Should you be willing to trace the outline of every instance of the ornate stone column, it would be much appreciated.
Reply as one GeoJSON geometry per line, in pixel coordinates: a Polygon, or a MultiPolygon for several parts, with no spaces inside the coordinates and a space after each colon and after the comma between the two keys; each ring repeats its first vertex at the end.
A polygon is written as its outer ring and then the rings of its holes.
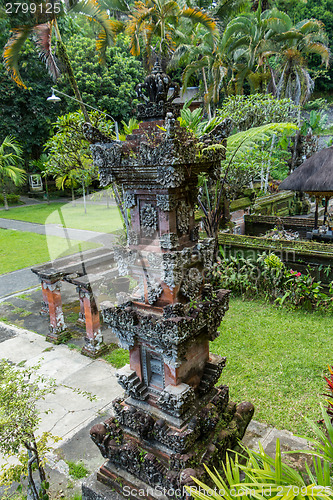
{"type": "Polygon", "coordinates": [[[77,321],[77,324],[80,326],[85,327],[85,313],[84,302],[85,292],[80,288],[82,287],[77,286],[76,289],[77,293],[78,291],[80,307],[79,317],[77,321]]]}
{"type": "Polygon", "coordinates": [[[95,358],[99,356],[106,348],[105,344],[103,344],[103,337],[101,332],[100,317],[94,295],[90,289],[84,288],[80,288],[80,301],[82,300],[84,310],[84,314],[86,330],[85,344],[82,349],[81,353],[90,357],[95,358]]]}
{"type": "Polygon", "coordinates": [[[207,272],[212,264],[215,242],[211,239],[199,240],[199,231],[194,218],[199,173],[215,177],[220,176],[220,164],[225,155],[226,140],[230,123],[226,121],[212,132],[198,139],[181,127],[176,119],[179,109],[170,103],[177,94],[177,88],[156,63],[153,71],[138,88],[138,95],[146,101],[138,107],[138,117],[144,122],[121,144],[106,138],[87,124],[86,134],[90,141],[94,162],[98,166],[102,186],[115,181],[124,189],[124,204],[131,212],[127,248],[115,248],[115,258],[120,276],[130,275],[137,283],[137,287],[118,303],[103,302],[102,307],[104,322],[114,330],[122,347],[130,351],[130,363],[118,372],[119,382],[125,389],[125,396],[113,401],[114,416],[91,428],[91,436],[106,461],[97,474],[97,480],[124,494],[124,486],[137,491],[144,489],[147,498],[186,498],[185,484],[189,485],[193,476],[209,482],[204,466],[220,468],[227,449],[235,447],[242,437],[253,414],[253,407],[249,402],[238,405],[229,401],[229,388],[223,385],[215,388],[227,359],[209,353],[209,343],[219,335],[218,328],[228,307],[229,291],[214,288],[207,278],[207,272]],[[175,89],[172,98],[168,97],[171,86],[175,89]]]}
{"type": "Polygon", "coordinates": [[[56,278],[42,278],[41,284],[42,286],[44,301],[48,304],[50,321],[49,332],[46,338],[49,341],[55,343],[59,343],[71,336],[66,330],[66,326],[62,309],[61,291],[60,293],[61,285],[61,281],[55,277],[56,278]]]}

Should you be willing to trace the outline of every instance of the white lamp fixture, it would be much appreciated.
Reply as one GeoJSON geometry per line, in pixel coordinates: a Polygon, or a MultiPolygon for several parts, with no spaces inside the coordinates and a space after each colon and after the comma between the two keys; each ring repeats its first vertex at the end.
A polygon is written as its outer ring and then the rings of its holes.
{"type": "Polygon", "coordinates": [[[54,90],[52,87],[52,95],[46,99],[48,100],[46,101],[53,102],[57,102],[61,101],[61,98],[57,97],[54,92],[54,90]]]}

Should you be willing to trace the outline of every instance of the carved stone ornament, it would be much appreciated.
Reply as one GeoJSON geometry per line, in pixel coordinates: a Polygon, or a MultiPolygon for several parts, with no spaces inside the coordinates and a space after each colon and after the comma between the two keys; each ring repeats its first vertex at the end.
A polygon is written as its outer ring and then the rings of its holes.
{"type": "Polygon", "coordinates": [[[173,386],[169,385],[161,392],[160,396],[157,401],[157,405],[162,409],[168,413],[176,417],[183,415],[186,411],[190,409],[193,404],[195,400],[195,394],[193,389],[189,385],[182,383],[177,386],[173,386]]]}
{"type": "Polygon", "coordinates": [[[147,256],[147,260],[151,268],[158,269],[161,267],[162,264],[163,256],[164,255],[156,253],[152,252],[148,252],[147,256]]]}
{"type": "Polygon", "coordinates": [[[188,233],[190,219],[189,214],[190,209],[183,200],[182,200],[177,209],[177,227],[180,232],[184,234],[188,233]]]}
{"type": "Polygon", "coordinates": [[[164,73],[160,64],[159,59],[157,59],[154,66],[151,74],[146,77],[144,83],[138,84],[136,88],[137,96],[140,99],[146,102],[153,102],[157,103],[164,102],[172,102],[175,98],[179,96],[179,86],[177,83],[171,82],[171,79],[164,73]],[[174,88],[174,92],[169,97],[168,94],[170,88],[174,88]]]}
{"type": "Polygon", "coordinates": [[[147,283],[148,297],[148,303],[152,305],[156,302],[156,301],[161,295],[163,291],[163,290],[160,284],[153,280],[149,280],[147,283]]]}
{"type": "Polygon", "coordinates": [[[181,286],[181,291],[185,296],[191,300],[195,299],[199,294],[201,285],[203,281],[202,273],[196,268],[192,268],[188,270],[181,286]]]}
{"type": "Polygon", "coordinates": [[[160,245],[161,249],[168,250],[176,249],[179,244],[178,237],[175,233],[166,233],[160,236],[160,245]]]}
{"type": "Polygon", "coordinates": [[[124,207],[127,208],[131,208],[135,206],[136,204],[136,198],[134,193],[126,192],[124,196],[124,207]]]}
{"type": "Polygon", "coordinates": [[[145,102],[137,106],[138,117],[139,119],[156,118],[164,118],[167,112],[176,107],[179,114],[180,105],[172,105],[172,101],[177,97],[179,97],[179,85],[171,81],[171,79],[163,72],[158,59],[157,59],[151,74],[146,77],[143,83],[138,84],[136,88],[137,98],[145,102]],[[173,89],[173,92],[169,96],[169,89],[173,89]]]}
{"type": "Polygon", "coordinates": [[[137,252],[134,250],[128,250],[120,247],[114,249],[114,255],[115,261],[117,264],[119,276],[125,276],[129,274],[130,268],[135,263],[137,256],[137,252]]]}
{"type": "Polygon", "coordinates": [[[173,196],[165,194],[157,194],[157,207],[161,209],[163,211],[171,211],[175,208],[176,204],[176,200],[173,196]]]}
{"type": "Polygon", "coordinates": [[[163,272],[163,280],[170,289],[172,289],[176,286],[180,284],[183,278],[184,267],[183,268],[181,255],[167,253],[163,255],[163,268],[162,266],[163,272]]]}
{"type": "Polygon", "coordinates": [[[148,237],[152,237],[156,231],[157,229],[157,213],[155,207],[150,204],[147,204],[142,207],[140,212],[141,224],[141,228],[144,235],[144,236],[148,237]]]}
{"type": "Polygon", "coordinates": [[[183,168],[179,167],[175,168],[174,166],[166,165],[164,166],[159,166],[157,169],[158,181],[163,187],[168,188],[175,188],[180,186],[184,183],[185,179],[185,173],[183,168]]]}
{"type": "Polygon", "coordinates": [[[133,230],[130,229],[128,232],[127,241],[128,241],[128,245],[138,245],[139,237],[137,233],[133,230]]]}

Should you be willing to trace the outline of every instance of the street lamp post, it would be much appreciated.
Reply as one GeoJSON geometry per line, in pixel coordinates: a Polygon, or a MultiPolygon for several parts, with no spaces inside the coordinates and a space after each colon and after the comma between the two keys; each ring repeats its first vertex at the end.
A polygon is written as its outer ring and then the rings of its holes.
{"type": "MultiPolygon", "coordinates": [[[[54,94],[56,93],[62,95],[70,99],[80,103],[80,101],[79,100],[60,91],[51,87],[52,92],[51,96],[47,98],[47,101],[52,102],[58,102],[62,100],[54,94]]],[[[116,136],[116,140],[119,141],[119,133],[118,122],[110,115],[105,112],[101,111],[98,109],[85,103],[84,104],[85,106],[89,108],[99,112],[107,117],[111,118],[111,119],[114,123],[116,136]]]]}

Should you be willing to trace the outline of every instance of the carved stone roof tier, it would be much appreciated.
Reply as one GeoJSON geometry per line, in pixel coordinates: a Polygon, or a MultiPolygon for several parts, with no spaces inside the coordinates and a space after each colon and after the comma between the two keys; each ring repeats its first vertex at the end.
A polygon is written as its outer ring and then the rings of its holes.
{"type": "Polygon", "coordinates": [[[138,340],[146,340],[163,356],[164,360],[172,364],[177,365],[188,350],[188,342],[193,341],[204,332],[205,336],[210,340],[214,340],[218,334],[217,330],[228,307],[230,291],[220,290],[209,300],[198,301],[195,308],[185,308],[178,304],[164,308],[163,315],[150,314],[139,310],[130,302],[116,307],[108,302],[102,303],[102,312],[104,320],[116,333],[122,347],[131,349],[138,340]]]}
{"type": "MultiPolygon", "coordinates": [[[[165,121],[149,122],[141,123],[139,128],[130,135],[125,142],[114,141],[108,142],[94,142],[91,146],[94,162],[99,168],[101,186],[105,186],[115,181],[123,185],[125,189],[149,188],[160,189],[176,188],[191,184],[197,184],[197,176],[202,172],[206,172],[213,176],[218,176],[220,171],[220,162],[225,158],[226,138],[229,132],[230,120],[226,121],[210,134],[206,134],[203,138],[196,138],[184,128],[180,127],[179,123],[170,112],[165,121]]],[[[86,123],[86,135],[91,140],[94,134],[88,131],[90,126],[86,123]]]]}

